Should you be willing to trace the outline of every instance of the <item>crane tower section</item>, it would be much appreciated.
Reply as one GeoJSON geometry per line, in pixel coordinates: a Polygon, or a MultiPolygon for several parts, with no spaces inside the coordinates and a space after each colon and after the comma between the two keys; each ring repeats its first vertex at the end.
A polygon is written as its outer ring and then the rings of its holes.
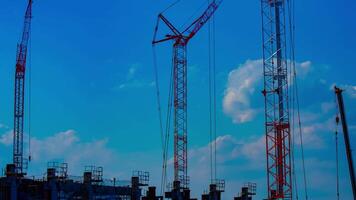
{"type": "Polygon", "coordinates": [[[290,123],[289,116],[288,79],[287,45],[286,38],[285,7],[285,0],[261,0],[262,14],[263,54],[263,58],[264,88],[263,92],[265,99],[265,123],[266,143],[267,171],[268,199],[292,199],[292,182],[291,155],[290,151],[291,143],[290,123]]]}
{"type": "Polygon", "coordinates": [[[23,150],[23,145],[24,123],[24,108],[25,86],[25,80],[26,62],[27,56],[28,42],[30,37],[30,33],[32,13],[32,0],[29,0],[25,15],[24,27],[21,41],[20,42],[17,47],[16,67],[15,74],[15,83],[14,106],[14,121],[13,154],[13,162],[15,166],[15,173],[19,175],[25,175],[24,169],[27,167],[24,165],[23,150]]]}
{"type": "Polygon", "coordinates": [[[173,57],[174,67],[174,124],[174,174],[175,180],[180,182],[184,187],[188,187],[187,163],[187,68],[186,49],[186,45],[182,44],[183,40],[178,40],[174,45],[174,55],[173,57]]]}

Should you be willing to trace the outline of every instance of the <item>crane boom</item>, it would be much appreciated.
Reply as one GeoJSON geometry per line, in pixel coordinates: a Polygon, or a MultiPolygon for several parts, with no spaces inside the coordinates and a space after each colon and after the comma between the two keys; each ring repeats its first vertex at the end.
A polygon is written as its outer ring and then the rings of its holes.
{"type": "Polygon", "coordinates": [[[203,14],[197,19],[188,27],[182,32],[185,33],[189,32],[189,34],[187,38],[188,40],[194,37],[194,36],[209,20],[213,15],[218,8],[219,6],[222,2],[222,0],[221,0],[217,3],[214,1],[210,4],[203,14]]]}
{"type": "Polygon", "coordinates": [[[24,27],[21,42],[18,46],[17,63],[18,64],[24,66],[26,65],[26,60],[28,43],[30,35],[30,31],[32,14],[32,0],[29,0],[29,2],[26,11],[25,16],[24,27]]]}
{"type": "Polygon", "coordinates": [[[24,26],[21,42],[18,44],[17,51],[16,63],[15,80],[14,108],[14,127],[13,150],[13,160],[15,167],[15,172],[20,175],[24,174],[23,144],[24,114],[24,107],[25,85],[25,77],[26,63],[28,44],[30,36],[31,23],[32,13],[32,5],[33,1],[29,0],[25,15],[24,26]]]}
{"type": "Polygon", "coordinates": [[[159,14],[157,23],[152,44],[155,44],[171,40],[175,40],[177,41],[183,39],[186,45],[188,43],[190,39],[192,39],[209,20],[214,14],[223,0],[217,1],[219,2],[214,1],[211,3],[209,5],[202,15],[198,18],[191,24],[182,32],[181,32],[174,26],[172,24],[162,13],[159,14]],[[157,32],[158,30],[158,25],[160,20],[162,20],[168,28],[172,31],[173,35],[169,34],[166,35],[165,38],[161,39],[156,39],[157,32]]]}
{"type": "Polygon", "coordinates": [[[339,108],[342,125],[344,136],[345,145],[347,158],[348,162],[350,177],[351,184],[352,188],[353,194],[354,199],[356,199],[356,183],[354,166],[353,162],[352,153],[350,142],[349,134],[347,124],[345,111],[342,93],[344,91],[343,90],[335,86],[335,95],[336,93],[339,108]]]}

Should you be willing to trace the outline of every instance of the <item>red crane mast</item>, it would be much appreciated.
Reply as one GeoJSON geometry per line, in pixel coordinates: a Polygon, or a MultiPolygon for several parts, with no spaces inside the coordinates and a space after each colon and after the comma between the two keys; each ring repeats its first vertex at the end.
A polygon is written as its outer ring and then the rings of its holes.
{"type": "Polygon", "coordinates": [[[264,89],[263,92],[265,99],[265,124],[266,142],[267,174],[268,199],[292,199],[292,176],[291,153],[291,134],[290,130],[288,84],[288,66],[286,34],[286,0],[261,0],[262,18],[263,46],[264,89]]]}
{"type": "Polygon", "coordinates": [[[24,114],[24,108],[25,86],[25,80],[26,62],[27,56],[28,42],[30,37],[30,33],[32,13],[32,5],[33,1],[29,0],[25,15],[24,26],[22,37],[20,42],[17,47],[16,67],[15,74],[15,83],[14,106],[14,121],[13,154],[13,162],[15,166],[15,173],[19,175],[24,175],[26,166],[24,163],[23,152],[24,114]]]}
{"type": "Polygon", "coordinates": [[[174,181],[180,183],[181,188],[189,188],[189,179],[187,173],[187,100],[187,45],[189,42],[196,34],[208,21],[212,16],[222,1],[217,2],[213,1],[199,18],[197,18],[194,22],[181,32],[171,24],[169,20],[164,17],[162,13],[158,15],[158,22],[155,31],[154,38],[152,44],[154,44],[174,40],[173,49],[173,57],[174,101],[174,181]],[[159,21],[163,21],[166,26],[170,29],[171,33],[166,35],[163,39],[156,39],[159,21]]]}

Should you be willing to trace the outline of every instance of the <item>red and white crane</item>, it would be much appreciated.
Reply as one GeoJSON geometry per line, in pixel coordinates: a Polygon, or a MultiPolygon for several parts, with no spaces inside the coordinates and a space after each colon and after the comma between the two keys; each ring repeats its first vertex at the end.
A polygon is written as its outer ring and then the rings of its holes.
{"type": "Polygon", "coordinates": [[[189,42],[209,20],[217,9],[222,1],[213,1],[199,18],[182,31],[179,31],[168,19],[164,17],[162,13],[158,15],[158,22],[155,31],[154,38],[152,44],[155,44],[167,41],[173,41],[173,66],[174,110],[174,180],[176,183],[180,183],[180,187],[184,188],[188,188],[189,180],[187,173],[187,140],[188,142],[187,133],[187,46],[189,42]],[[156,39],[159,21],[163,21],[166,26],[170,29],[171,33],[167,34],[164,38],[156,39]]]}
{"type": "Polygon", "coordinates": [[[20,42],[17,47],[16,67],[15,74],[15,83],[14,106],[14,118],[13,157],[13,163],[15,166],[15,173],[19,175],[24,175],[26,166],[24,165],[23,150],[24,121],[25,87],[25,76],[27,55],[29,38],[30,38],[31,21],[32,15],[32,5],[33,1],[29,0],[25,15],[24,26],[22,37],[20,42]]]}
{"type": "Polygon", "coordinates": [[[292,199],[292,179],[291,146],[291,132],[289,107],[288,80],[288,63],[286,41],[286,0],[261,0],[262,14],[263,50],[263,58],[264,88],[263,92],[265,99],[265,122],[266,144],[267,170],[267,177],[268,199],[292,199]]]}

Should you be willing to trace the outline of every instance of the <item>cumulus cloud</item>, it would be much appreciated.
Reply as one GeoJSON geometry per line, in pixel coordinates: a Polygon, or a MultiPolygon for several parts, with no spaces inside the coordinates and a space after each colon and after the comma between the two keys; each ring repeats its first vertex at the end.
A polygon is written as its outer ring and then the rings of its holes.
{"type": "Polygon", "coordinates": [[[343,91],[344,89],[344,93],[348,95],[348,97],[353,98],[351,99],[355,99],[356,97],[356,85],[342,84],[333,83],[332,85],[331,83],[330,90],[334,90],[334,87],[337,86],[337,87],[342,89],[343,91]]]}
{"type": "Polygon", "coordinates": [[[2,144],[6,146],[12,145],[13,143],[13,130],[9,130],[11,131],[8,131],[2,135],[0,137],[0,144],[2,144]]]}
{"type": "Polygon", "coordinates": [[[310,72],[312,69],[312,62],[310,61],[303,61],[305,62],[297,63],[296,64],[296,72],[298,76],[298,77],[303,78],[307,76],[310,72]]]}
{"type": "MultiPolygon", "coordinates": [[[[249,164],[254,163],[258,163],[265,158],[265,136],[256,137],[252,137],[245,140],[240,140],[231,135],[224,135],[220,136],[215,140],[217,153],[217,165],[225,165],[237,159],[247,159],[249,164]]],[[[189,151],[189,158],[192,162],[193,166],[197,167],[197,171],[202,169],[198,166],[207,165],[210,161],[210,149],[211,143],[210,143],[202,147],[194,148],[189,151]]]]}
{"type": "MultiPolygon", "coordinates": [[[[229,73],[228,78],[227,85],[224,94],[223,103],[223,107],[224,113],[232,118],[234,123],[241,123],[248,122],[254,119],[254,118],[259,111],[263,109],[263,106],[259,105],[252,105],[252,101],[255,97],[258,98],[256,94],[260,95],[261,94],[257,91],[261,91],[263,87],[263,59],[257,60],[248,60],[237,68],[233,70],[229,73]]],[[[296,71],[299,77],[303,78],[307,76],[312,68],[312,61],[304,61],[306,62],[296,63],[296,71]]],[[[291,79],[290,81],[291,85],[293,82],[291,79]]]]}
{"type": "Polygon", "coordinates": [[[261,82],[262,78],[262,72],[263,68],[262,66],[263,60],[248,60],[243,64],[236,69],[232,70],[228,76],[228,80],[223,100],[223,109],[225,113],[232,118],[234,123],[242,123],[246,122],[251,121],[256,114],[258,110],[251,108],[251,96],[255,93],[257,85],[261,82]]]}
{"type": "MultiPolygon", "coordinates": [[[[303,142],[305,147],[309,149],[322,149],[327,147],[325,141],[325,137],[335,130],[335,111],[336,107],[335,102],[331,102],[327,101],[328,102],[322,102],[319,107],[312,109],[313,108],[306,109],[309,111],[303,110],[301,112],[302,132],[303,142]]],[[[294,135],[295,133],[296,144],[299,145],[301,144],[300,138],[299,131],[298,127],[296,127],[294,135]]]]}
{"type": "MultiPolygon", "coordinates": [[[[59,160],[69,163],[71,173],[80,174],[86,165],[109,166],[113,163],[118,163],[114,151],[107,147],[108,140],[106,139],[97,140],[89,142],[82,142],[77,134],[74,130],[67,130],[42,139],[35,138],[31,138],[32,163],[31,165],[37,166],[35,170],[37,173],[39,168],[44,168],[43,163],[50,161],[57,161],[59,160]]],[[[107,170],[109,174],[115,173],[110,168],[107,170]]]]}
{"type": "MultiPolygon", "coordinates": [[[[245,175],[252,172],[264,172],[265,161],[264,163],[265,156],[264,137],[252,137],[245,140],[241,140],[231,135],[223,135],[216,138],[215,140],[217,153],[217,170],[219,178],[225,178],[227,189],[225,195],[229,198],[236,194],[236,188],[242,187],[243,183],[250,181],[255,182],[259,181],[253,174],[250,177],[245,175]]],[[[211,142],[203,146],[190,148],[188,155],[189,159],[189,174],[191,178],[191,184],[192,188],[196,188],[192,191],[194,196],[199,195],[202,191],[207,189],[210,177],[210,150],[211,142]]]]}
{"type": "Polygon", "coordinates": [[[344,89],[346,94],[350,97],[354,99],[356,99],[356,85],[342,85],[342,89],[344,89]]]}

